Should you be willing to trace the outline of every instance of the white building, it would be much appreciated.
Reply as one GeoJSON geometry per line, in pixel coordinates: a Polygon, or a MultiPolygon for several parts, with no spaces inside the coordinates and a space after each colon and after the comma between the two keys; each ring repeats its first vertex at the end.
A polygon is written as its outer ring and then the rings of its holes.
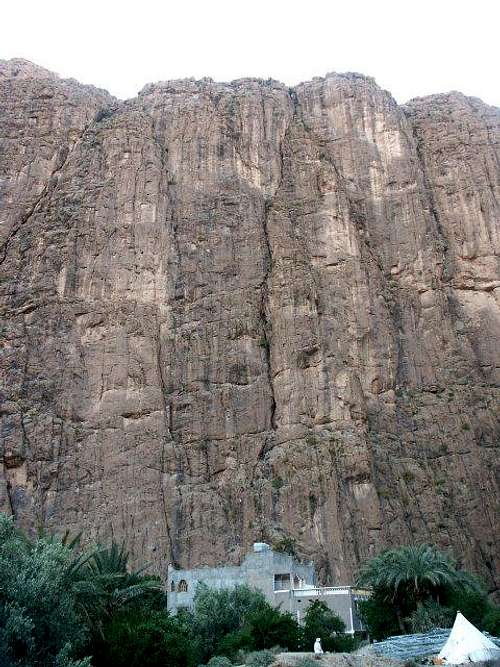
{"type": "Polygon", "coordinates": [[[178,570],[169,565],[167,582],[168,590],[168,608],[173,611],[192,607],[197,584],[203,583],[212,588],[221,589],[244,584],[262,591],[270,604],[294,615],[301,623],[309,605],[316,600],[321,600],[344,621],[347,633],[353,634],[364,629],[359,616],[357,604],[361,600],[368,598],[369,592],[351,586],[321,587],[317,585],[315,570],[312,563],[301,563],[291,555],[275,552],[266,543],[255,543],[252,552],[247,555],[239,566],[207,567],[185,570],[178,570]]]}

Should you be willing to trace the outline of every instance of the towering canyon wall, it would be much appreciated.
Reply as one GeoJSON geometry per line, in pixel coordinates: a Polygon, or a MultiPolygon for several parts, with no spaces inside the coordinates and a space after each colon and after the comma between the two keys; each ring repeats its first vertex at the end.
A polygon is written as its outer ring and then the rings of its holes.
{"type": "Polygon", "coordinates": [[[369,77],[334,74],[289,89],[277,82],[246,79],[226,84],[186,80],[147,85],[135,99],[119,102],[104,92],[54,75],[23,60],[0,63],[0,316],[1,430],[0,507],[28,527],[81,530],[89,541],[111,536],[125,540],[137,558],[187,566],[238,560],[253,540],[294,540],[299,555],[313,558],[323,582],[348,583],[360,561],[387,545],[425,541],[437,543],[483,574],[491,590],[497,589],[498,447],[500,287],[498,257],[500,243],[499,110],[457,93],[428,97],[400,106],[369,77]]]}

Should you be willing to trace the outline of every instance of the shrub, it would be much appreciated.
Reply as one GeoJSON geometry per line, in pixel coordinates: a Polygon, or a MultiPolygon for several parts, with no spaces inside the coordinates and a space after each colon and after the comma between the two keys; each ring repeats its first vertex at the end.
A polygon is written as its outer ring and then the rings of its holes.
{"type": "Polygon", "coordinates": [[[388,603],[386,599],[381,596],[379,592],[375,591],[369,599],[364,601],[359,602],[359,610],[365,626],[371,638],[379,641],[389,636],[400,634],[400,630],[398,621],[394,607],[388,603]]]}
{"type": "Polygon", "coordinates": [[[237,586],[231,589],[216,590],[202,584],[197,587],[194,602],[193,622],[194,632],[200,639],[203,659],[208,660],[215,652],[230,656],[240,648],[260,648],[253,645],[248,646],[249,640],[248,632],[240,633],[248,617],[268,605],[262,592],[251,589],[247,586],[237,586]]]}
{"type": "Polygon", "coordinates": [[[334,638],[333,643],[333,651],[346,653],[351,652],[357,650],[360,646],[362,641],[361,637],[357,636],[353,636],[346,634],[338,635],[334,638]]]}
{"type": "Polygon", "coordinates": [[[344,633],[345,629],[345,624],[334,612],[333,613],[323,601],[316,600],[307,608],[304,619],[303,638],[305,650],[312,650],[315,639],[319,637],[321,640],[324,651],[332,651],[336,650],[335,645],[336,633],[344,633]]]}
{"type": "Polygon", "coordinates": [[[75,660],[71,658],[72,652],[72,646],[68,642],[64,647],[57,655],[54,663],[54,667],[91,667],[91,659],[88,657],[81,660],[75,660]]]}
{"type": "Polygon", "coordinates": [[[468,589],[464,590],[458,587],[452,587],[443,594],[443,603],[451,610],[453,618],[458,610],[472,623],[479,628],[483,628],[483,619],[486,613],[490,608],[490,604],[486,592],[479,587],[476,589],[468,589]]]}
{"type": "Polygon", "coordinates": [[[273,542],[273,550],[278,552],[287,554],[296,557],[297,555],[296,543],[295,539],[289,536],[286,536],[282,538],[273,542]]]}
{"type": "Polygon", "coordinates": [[[500,637],[500,607],[494,607],[487,611],[484,616],[482,625],[484,629],[492,635],[496,637],[500,637]]]}
{"type": "Polygon", "coordinates": [[[452,609],[442,606],[433,600],[429,600],[417,608],[408,618],[408,622],[411,632],[418,633],[422,633],[427,632],[435,628],[447,628],[452,627],[455,615],[452,609]]]}
{"type": "Polygon", "coordinates": [[[219,655],[216,655],[209,660],[207,664],[207,667],[232,667],[232,663],[227,657],[219,655]]]}
{"type": "Polygon", "coordinates": [[[239,665],[245,661],[241,654],[246,654],[246,652],[255,649],[255,643],[249,627],[246,627],[230,633],[224,636],[218,643],[216,647],[216,653],[228,657],[239,665]]]}
{"type": "Polygon", "coordinates": [[[53,665],[57,661],[61,664],[69,664],[72,656],[83,650],[87,632],[80,616],[71,589],[70,566],[72,558],[71,548],[58,539],[45,537],[32,541],[15,529],[11,518],[0,513],[0,663],[11,664],[21,664],[25,667],[53,665]]]}
{"type": "Polygon", "coordinates": [[[318,667],[318,662],[314,659],[311,657],[305,656],[298,660],[296,664],[295,663],[295,667],[318,667]]]}
{"type": "Polygon", "coordinates": [[[165,610],[144,614],[136,608],[117,613],[105,628],[106,636],[101,642],[94,641],[92,664],[96,667],[111,665],[115,667],[141,667],[146,664],[150,667],[162,667],[167,664],[171,667],[193,667],[199,662],[200,654],[197,637],[193,635],[191,627],[184,615],[172,616],[165,610]]]}
{"type": "Polygon", "coordinates": [[[269,667],[275,660],[275,655],[272,651],[268,650],[262,650],[260,651],[252,652],[248,654],[245,660],[245,664],[249,667],[269,667]]]}
{"type": "Polygon", "coordinates": [[[288,613],[283,613],[267,604],[247,617],[246,625],[252,637],[255,649],[259,650],[271,648],[277,646],[281,646],[291,651],[298,650],[300,630],[297,621],[288,613]]]}
{"type": "Polygon", "coordinates": [[[96,667],[107,665],[137,667],[146,664],[151,667],[167,664],[171,667],[194,667],[199,657],[199,639],[192,632],[192,614],[170,616],[165,608],[165,600],[157,578],[142,576],[141,571],[131,572],[127,565],[127,554],[124,548],[113,543],[110,548],[101,548],[76,555],[77,541],[42,533],[34,541],[14,528],[12,519],[0,514],[0,665],[14,667],[96,667]],[[92,660],[81,657],[92,654],[92,660]]]}

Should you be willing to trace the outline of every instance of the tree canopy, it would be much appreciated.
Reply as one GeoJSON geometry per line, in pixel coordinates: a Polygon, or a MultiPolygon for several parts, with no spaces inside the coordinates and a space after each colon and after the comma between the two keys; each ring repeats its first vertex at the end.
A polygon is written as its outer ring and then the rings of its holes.
{"type": "Polygon", "coordinates": [[[461,600],[463,605],[468,604],[474,615],[471,620],[480,625],[484,615],[491,607],[486,594],[477,578],[458,568],[454,560],[434,546],[423,544],[416,546],[405,546],[385,550],[365,563],[361,568],[357,580],[357,584],[370,587],[373,592],[371,598],[359,605],[366,624],[374,638],[379,639],[396,632],[421,631],[444,625],[451,625],[461,600]]]}

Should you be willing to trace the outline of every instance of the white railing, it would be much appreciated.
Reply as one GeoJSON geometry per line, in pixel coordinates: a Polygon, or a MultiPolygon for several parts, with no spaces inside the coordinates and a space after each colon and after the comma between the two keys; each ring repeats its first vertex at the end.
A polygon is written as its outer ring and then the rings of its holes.
{"type": "Polygon", "coordinates": [[[316,587],[312,588],[294,589],[293,590],[294,595],[305,596],[314,596],[346,594],[350,593],[350,587],[316,587]]]}
{"type": "Polygon", "coordinates": [[[341,587],[316,587],[310,588],[292,589],[293,596],[306,596],[319,597],[327,595],[342,595],[351,594],[356,598],[368,598],[371,592],[362,590],[349,586],[343,586],[341,587]]]}

